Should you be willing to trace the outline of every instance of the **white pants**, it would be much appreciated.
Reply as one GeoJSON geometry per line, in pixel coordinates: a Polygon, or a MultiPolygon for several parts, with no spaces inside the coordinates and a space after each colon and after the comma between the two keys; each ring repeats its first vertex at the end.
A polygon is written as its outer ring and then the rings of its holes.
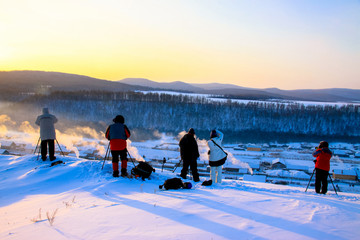
{"type": "Polygon", "coordinates": [[[221,183],[222,181],[222,166],[214,166],[216,167],[211,166],[210,169],[210,178],[213,182],[214,183],[221,183]]]}

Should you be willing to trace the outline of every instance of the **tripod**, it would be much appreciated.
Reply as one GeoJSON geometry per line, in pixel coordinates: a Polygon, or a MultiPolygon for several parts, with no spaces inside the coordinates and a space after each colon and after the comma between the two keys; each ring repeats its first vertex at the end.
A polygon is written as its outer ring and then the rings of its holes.
{"type": "MultiPolygon", "coordinates": [[[[314,168],[314,169],[311,176],[307,186],[305,192],[307,192],[307,190],[310,184],[312,178],[316,170],[316,168],[314,168]]],[[[337,191],[335,187],[331,177],[329,173],[328,176],[329,177],[332,184],[334,190],[336,194],[336,196],[337,194],[338,196],[337,191]]]]}
{"type": "Polygon", "coordinates": [[[136,166],[133,159],[130,154],[128,150],[127,151],[127,152],[129,156],[129,157],[132,162],[134,166],[135,168],[136,166]]]}
{"type": "MultiPolygon", "coordinates": [[[[38,154],[37,159],[38,161],[41,150],[41,144],[39,144],[41,139],[41,137],[38,138],[40,139],[38,139],[36,147],[33,154],[36,154],[37,149],[38,150],[38,154]]],[[[65,156],[64,152],[63,152],[57,139],[55,139],[56,142],[62,155],[65,156]]]]}
{"type": "Polygon", "coordinates": [[[173,171],[173,174],[177,168],[178,167],[179,167],[182,161],[182,159],[180,159],[179,163],[176,165],[173,171]]]}
{"type": "Polygon", "coordinates": [[[105,162],[108,156],[109,149],[110,143],[109,143],[107,147],[106,153],[104,159],[103,164],[101,170],[103,170],[105,162]]]}
{"type": "MultiPolygon", "coordinates": [[[[109,149],[110,143],[109,143],[107,148],[103,163],[101,170],[103,170],[105,162],[108,157],[108,156],[110,153],[109,149]]],[[[136,166],[134,162],[133,159],[130,154],[128,150],[127,153],[128,154],[130,159],[132,162],[134,166],[135,168],[136,166]]]]}
{"type": "Polygon", "coordinates": [[[65,156],[64,152],[63,152],[57,139],[55,139],[56,142],[59,148],[62,155],[65,156]]]}
{"type": "Polygon", "coordinates": [[[162,173],[163,171],[164,165],[166,162],[166,158],[164,157],[162,165],[162,173]]]}

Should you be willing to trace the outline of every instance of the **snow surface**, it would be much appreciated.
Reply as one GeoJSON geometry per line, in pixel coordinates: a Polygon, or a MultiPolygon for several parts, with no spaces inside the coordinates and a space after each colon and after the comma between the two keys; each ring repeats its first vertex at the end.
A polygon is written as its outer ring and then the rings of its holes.
{"type": "MultiPolygon", "coordinates": [[[[37,161],[37,155],[13,156],[0,155],[0,239],[117,239],[293,239],[359,239],[360,231],[360,194],[340,192],[337,196],[332,190],[326,195],[319,195],[315,193],[312,186],[306,193],[304,187],[285,186],[266,183],[232,180],[224,180],[222,184],[205,187],[198,183],[192,182],[194,188],[187,190],[159,190],[158,186],[168,179],[176,176],[173,172],[158,169],[149,180],[122,178],[113,178],[111,174],[111,165],[108,161],[101,172],[102,161],[93,161],[70,157],[57,156],[59,160],[63,160],[66,164],[49,167],[50,162],[37,161]],[[50,218],[56,212],[51,225],[46,215],[50,218]]],[[[128,170],[134,165],[129,161],[128,170]]]]}

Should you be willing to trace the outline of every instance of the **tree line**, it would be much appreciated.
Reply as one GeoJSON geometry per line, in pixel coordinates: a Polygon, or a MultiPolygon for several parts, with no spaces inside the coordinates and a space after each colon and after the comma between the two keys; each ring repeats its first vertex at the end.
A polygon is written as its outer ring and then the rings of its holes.
{"type": "Polygon", "coordinates": [[[40,107],[45,104],[55,113],[72,122],[91,122],[96,123],[103,122],[108,123],[118,114],[125,116],[128,126],[134,129],[158,130],[162,132],[179,132],[192,127],[204,133],[216,128],[229,133],[234,137],[241,136],[245,133],[249,136],[268,137],[268,138],[285,135],[292,136],[300,135],[317,136],[333,136],[353,138],[360,136],[360,110],[359,105],[350,104],[342,105],[306,105],[298,103],[292,103],[257,101],[241,102],[229,100],[215,101],[203,96],[176,95],[168,94],[135,92],[124,92],[80,91],[78,92],[55,92],[48,95],[32,95],[22,100],[17,104],[28,104],[40,107]]]}

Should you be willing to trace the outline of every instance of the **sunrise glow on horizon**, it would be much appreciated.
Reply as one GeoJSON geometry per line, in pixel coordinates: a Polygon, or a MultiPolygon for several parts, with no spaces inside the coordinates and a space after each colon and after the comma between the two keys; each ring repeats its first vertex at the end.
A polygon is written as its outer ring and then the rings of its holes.
{"type": "Polygon", "coordinates": [[[313,1],[309,0],[301,1],[275,0],[268,1],[198,0],[108,0],[104,1],[96,0],[50,0],[17,1],[0,1],[0,71],[27,70],[53,71],[77,74],[109,80],[120,80],[124,78],[145,78],[160,82],[181,81],[191,83],[230,83],[245,87],[262,88],[274,87],[285,89],[349,88],[360,89],[360,0],[340,1],[313,1]]]}

